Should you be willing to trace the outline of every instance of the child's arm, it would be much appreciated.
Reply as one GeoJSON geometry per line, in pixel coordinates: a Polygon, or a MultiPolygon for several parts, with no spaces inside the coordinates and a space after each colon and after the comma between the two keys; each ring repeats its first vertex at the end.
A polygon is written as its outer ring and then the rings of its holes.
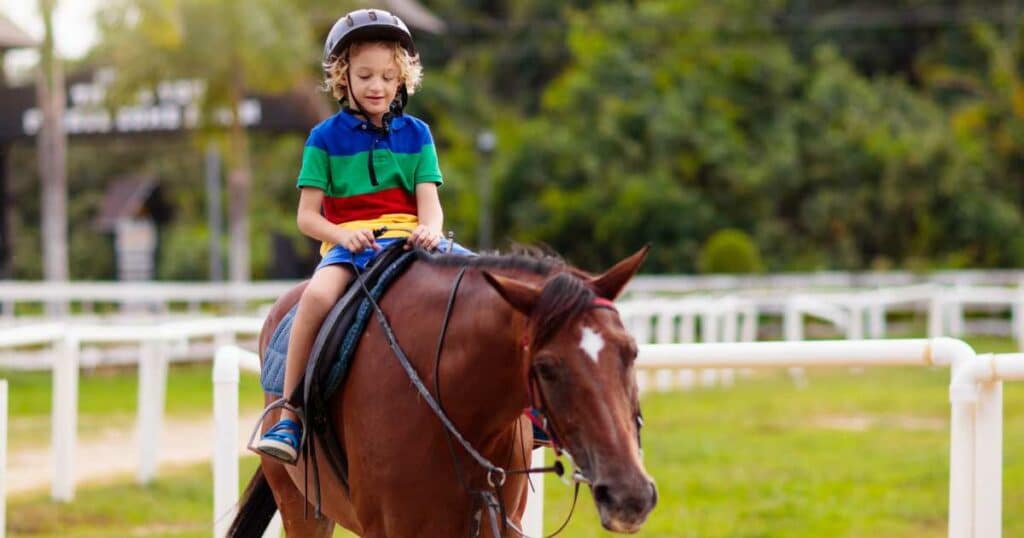
{"type": "Polygon", "coordinates": [[[379,245],[375,241],[371,230],[367,229],[352,230],[341,228],[327,220],[321,213],[324,191],[313,187],[302,187],[297,214],[297,224],[300,231],[307,236],[317,240],[340,245],[354,253],[368,248],[380,249],[379,245]]]}
{"type": "Polygon", "coordinates": [[[413,232],[409,240],[409,245],[422,247],[427,250],[433,250],[438,246],[442,238],[443,214],[436,184],[431,182],[418,183],[415,189],[419,224],[413,232]]]}

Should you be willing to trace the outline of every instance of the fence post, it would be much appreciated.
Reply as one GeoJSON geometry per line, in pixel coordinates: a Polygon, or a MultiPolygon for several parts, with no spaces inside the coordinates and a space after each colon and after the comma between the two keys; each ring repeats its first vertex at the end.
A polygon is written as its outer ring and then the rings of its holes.
{"type": "Polygon", "coordinates": [[[1003,384],[1001,380],[979,383],[979,399],[975,407],[974,472],[974,537],[1000,538],[1002,529],[1002,475],[1003,453],[1003,384]]]}
{"type": "Polygon", "coordinates": [[[239,374],[237,348],[233,346],[223,346],[216,350],[213,369],[214,401],[214,421],[215,425],[213,470],[214,476],[214,538],[219,538],[225,535],[235,514],[235,506],[238,496],[239,473],[238,454],[238,416],[239,412],[238,395],[239,374]]]}
{"type": "MultiPolygon", "coordinates": [[[[544,536],[543,527],[544,474],[538,474],[531,478],[532,490],[528,491],[527,506],[523,516],[522,525],[523,532],[528,536],[537,537],[544,536]]],[[[544,447],[532,450],[531,468],[539,468],[544,466],[545,460],[544,447]]]]}
{"type": "Polygon", "coordinates": [[[965,294],[962,287],[957,285],[951,294],[954,300],[946,300],[945,303],[944,315],[947,321],[949,336],[960,338],[964,332],[964,304],[965,294]]]}
{"type": "Polygon", "coordinates": [[[157,470],[158,453],[166,398],[167,364],[164,342],[160,341],[146,341],[141,344],[138,371],[138,389],[137,432],[139,436],[140,462],[137,474],[137,483],[146,485],[154,478],[157,470]]]}
{"type": "Polygon", "coordinates": [[[886,306],[879,302],[869,307],[869,333],[871,338],[878,339],[885,338],[886,330],[886,306]]]}
{"type": "MultiPolygon", "coordinates": [[[[692,342],[696,340],[696,314],[684,311],[680,316],[679,327],[679,338],[678,342],[683,343],[692,342]]],[[[682,369],[676,374],[680,389],[689,390],[695,386],[697,374],[695,370],[691,369],[682,369]]]]}
{"type": "MultiPolygon", "coordinates": [[[[238,445],[239,425],[239,411],[238,392],[240,377],[240,368],[245,351],[233,345],[218,347],[215,353],[212,375],[214,387],[214,454],[213,463],[214,485],[213,534],[215,538],[220,538],[225,535],[235,515],[235,505],[238,499],[239,469],[239,449],[238,445]]],[[[263,534],[263,538],[275,538],[281,535],[282,523],[280,512],[277,512],[263,534]]],[[[255,363],[250,369],[259,367],[255,363]]]]}
{"type": "Polygon", "coordinates": [[[53,468],[54,472],[51,493],[53,500],[60,502],[68,502],[74,499],[74,459],[77,431],[78,379],[79,371],[80,344],[77,336],[71,332],[55,345],[52,370],[53,374],[52,415],[53,468]]]}
{"type": "Polygon", "coordinates": [[[945,302],[943,296],[943,290],[937,289],[935,294],[930,298],[928,306],[928,338],[935,338],[942,337],[944,334],[945,321],[944,317],[945,307],[945,302]]]}
{"type": "MultiPolygon", "coordinates": [[[[783,339],[786,341],[802,341],[804,337],[802,302],[799,296],[788,298],[784,306],[783,327],[783,339]]],[[[805,370],[801,367],[791,367],[787,369],[790,377],[797,387],[805,387],[808,382],[806,377],[805,370]]]]}
{"type": "Polygon", "coordinates": [[[6,530],[6,476],[7,466],[8,396],[8,387],[7,380],[0,380],[0,538],[4,538],[6,530]]]}
{"type": "Polygon", "coordinates": [[[1012,307],[1011,321],[1012,327],[1012,335],[1017,345],[1018,351],[1024,351],[1024,286],[1017,291],[1017,298],[1012,307]]]}
{"type": "Polygon", "coordinates": [[[864,339],[864,322],[865,312],[864,307],[860,302],[852,301],[848,304],[849,314],[849,320],[846,333],[847,340],[859,340],[864,339]]]}
{"type": "MultiPolygon", "coordinates": [[[[720,311],[712,305],[708,305],[701,311],[701,329],[700,333],[702,342],[707,343],[712,343],[719,342],[720,329],[719,328],[719,319],[720,311]]],[[[715,368],[706,368],[701,370],[699,375],[701,387],[714,387],[719,383],[720,370],[715,368]]]]}

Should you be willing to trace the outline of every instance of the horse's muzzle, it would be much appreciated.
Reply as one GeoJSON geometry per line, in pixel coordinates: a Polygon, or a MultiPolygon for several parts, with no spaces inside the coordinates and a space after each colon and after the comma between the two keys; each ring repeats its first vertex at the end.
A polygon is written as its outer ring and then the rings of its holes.
{"type": "Polygon", "coordinates": [[[604,528],[613,532],[628,533],[636,533],[644,523],[648,515],[657,503],[657,488],[653,482],[645,477],[630,484],[616,484],[608,482],[599,482],[593,486],[592,491],[604,528]]]}

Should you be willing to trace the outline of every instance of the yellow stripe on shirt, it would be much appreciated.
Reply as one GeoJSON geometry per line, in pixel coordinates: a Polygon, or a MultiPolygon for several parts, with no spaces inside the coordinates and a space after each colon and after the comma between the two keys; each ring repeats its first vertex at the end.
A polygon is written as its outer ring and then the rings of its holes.
{"type": "MultiPolygon", "coordinates": [[[[384,227],[388,229],[378,238],[392,238],[409,237],[419,224],[417,215],[394,213],[392,214],[385,214],[375,219],[350,221],[337,224],[339,227],[356,230],[361,229],[375,230],[384,227]]],[[[322,242],[320,252],[324,257],[336,243],[322,242]]]]}

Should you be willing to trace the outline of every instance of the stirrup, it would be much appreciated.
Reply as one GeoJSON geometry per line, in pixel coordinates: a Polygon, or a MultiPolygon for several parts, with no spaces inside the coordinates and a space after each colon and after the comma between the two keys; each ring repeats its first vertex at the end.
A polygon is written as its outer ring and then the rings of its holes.
{"type": "Polygon", "coordinates": [[[305,444],[307,431],[305,417],[302,409],[290,404],[286,398],[282,397],[268,405],[257,420],[246,446],[247,449],[262,456],[263,452],[259,451],[255,445],[257,437],[261,434],[263,423],[267,414],[278,408],[283,408],[288,410],[295,414],[301,429],[301,436],[299,440],[299,445],[296,451],[300,453],[302,448],[305,444]]]}

